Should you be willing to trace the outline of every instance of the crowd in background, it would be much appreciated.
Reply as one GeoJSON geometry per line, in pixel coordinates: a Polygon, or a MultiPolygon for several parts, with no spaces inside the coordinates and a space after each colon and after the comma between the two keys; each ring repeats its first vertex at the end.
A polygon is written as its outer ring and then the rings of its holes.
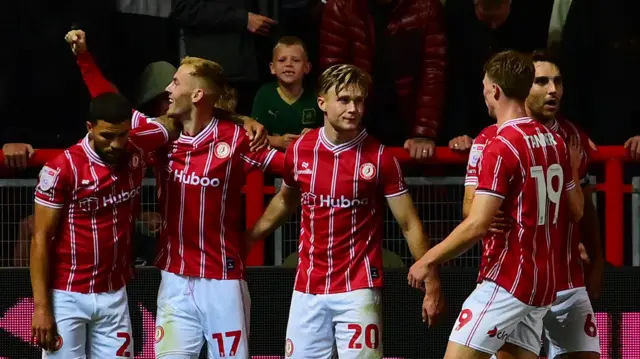
{"type": "MultiPolygon", "coordinates": [[[[626,145],[633,155],[640,156],[640,109],[634,101],[640,97],[640,20],[640,3],[636,0],[354,0],[240,0],[104,1],[96,2],[39,0],[4,4],[7,29],[1,66],[5,70],[0,78],[0,113],[3,119],[0,135],[6,162],[12,170],[3,169],[3,175],[33,177],[34,173],[21,171],[34,148],[65,148],[75,143],[86,133],[84,122],[90,97],[74,57],[63,37],[72,27],[84,29],[91,54],[104,75],[144,113],[162,112],[163,92],[182,56],[196,56],[216,61],[224,67],[230,85],[237,91],[229,107],[239,113],[253,116],[267,128],[271,146],[280,150],[304,131],[322,125],[322,115],[315,102],[314,80],[321,71],[336,63],[352,63],[371,73],[374,83],[365,117],[366,129],[384,144],[405,147],[416,160],[432,155],[435,145],[447,146],[452,139],[462,136],[475,137],[481,129],[496,121],[488,116],[481,89],[484,62],[493,54],[507,48],[527,52],[551,46],[560,54],[565,92],[561,110],[569,119],[585,129],[595,145],[626,145]]],[[[632,177],[634,168],[625,172],[632,177]]]]}

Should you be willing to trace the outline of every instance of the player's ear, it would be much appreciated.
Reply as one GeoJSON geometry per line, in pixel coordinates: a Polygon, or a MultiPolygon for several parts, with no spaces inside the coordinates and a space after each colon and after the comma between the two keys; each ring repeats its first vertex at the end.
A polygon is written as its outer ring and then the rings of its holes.
{"type": "Polygon", "coordinates": [[[90,121],[86,121],[86,124],[87,132],[92,132],[93,126],[93,125],[90,121]]]}
{"type": "Polygon", "coordinates": [[[269,65],[271,75],[276,75],[275,67],[273,62],[270,62],[269,65]]]}
{"type": "Polygon", "coordinates": [[[312,66],[311,62],[305,60],[304,67],[303,65],[303,70],[305,75],[308,75],[311,70],[312,66]]]}
{"type": "Polygon", "coordinates": [[[317,102],[318,106],[322,112],[326,112],[326,102],[323,96],[318,96],[317,98],[317,102]]]}
{"type": "Polygon", "coordinates": [[[191,97],[193,103],[195,103],[201,100],[204,96],[204,90],[200,88],[193,90],[191,97]]]}
{"type": "Polygon", "coordinates": [[[497,101],[499,100],[502,92],[500,87],[498,85],[494,84],[492,85],[493,89],[493,92],[494,100],[497,101]]]}

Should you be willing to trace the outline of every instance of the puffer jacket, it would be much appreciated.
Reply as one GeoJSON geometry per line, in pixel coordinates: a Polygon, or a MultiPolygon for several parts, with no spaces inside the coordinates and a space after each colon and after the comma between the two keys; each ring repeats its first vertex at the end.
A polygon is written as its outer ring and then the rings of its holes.
{"type": "MultiPolygon", "coordinates": [[[[395,0],[396,2],[387,30],[393,47],[392,60],[396,91],[400,118],[412,120],[410,137],[426,137],[436,140],[441,122],[445,91],[445,60],[446,42],[442,6],[439,0],[395,0]]],[[[368,0],[328,0],[323,11],[320,30],[320,66],[322,70],[336,64],[346,63],[356,65],[371,74],[373,66],[375,47],[373,20],[369,12],[368,0]]]]}

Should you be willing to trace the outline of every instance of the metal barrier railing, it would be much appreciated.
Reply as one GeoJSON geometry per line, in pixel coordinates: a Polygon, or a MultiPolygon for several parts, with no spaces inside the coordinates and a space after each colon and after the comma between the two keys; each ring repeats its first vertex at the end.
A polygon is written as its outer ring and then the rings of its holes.
{"type": "MultiPolygon", "coordinates": [[[[594,154],[594,161],[602,163],[604,167],[604,179],[595,188],[604,193],[605,258],[610,263],[616,266],[624,266],[624,234],[623,199],[624,193],[632,193],[632,185],[624,183],[623,170],[623,162],[628,160],[627,151],[621,146],[602,146],[594,154]]],[[[246,214],[245,219],[247,227],[251,227],[263,213],[265,206],[265,195],[275,194],[275,186],[265,185],[264,176],[260,171],[254,171],[248,175],[244,189],[246,214]]],[[[467,154],[452,151],[447,148],[439,147],[432,158],[423,162],[425,165],[450,164],[465,164],[467,160],[467,154]]],[[[36,151],[29,163],[30,166],[41,166],[59,154],[62,150],[42,149],[36,151]]],[[[247,265],[255,266],[264,264],[264,243],[260,242],[254,247],[247,260],[247,265]]],[[[393,152],[401,164],[407,164],[412,162],[407,152],[400,148],[393,148],[393,152]]],[[[25,202],[25,206],[32,205],[32,197],[25,202]]],[[[3,155],[0,150],[0,164],[4,162],[3,155]]],[[[6,201],[0,200],[0,204],[6,201]]],[[[28,223],[22,225],[28,226],[28,223]]]]}

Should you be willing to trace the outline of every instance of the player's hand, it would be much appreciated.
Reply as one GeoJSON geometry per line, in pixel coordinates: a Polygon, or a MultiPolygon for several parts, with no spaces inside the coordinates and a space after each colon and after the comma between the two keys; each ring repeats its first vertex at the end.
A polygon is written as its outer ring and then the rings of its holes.
{"type": "Polygon", "coordinates": [[[424,282],[427,277],[431,275],[431,268],[426,262],[423,255],[423,257],[414,263],[411,267],[408,274],[408,284],[412,287],[418,289],[424,290],[424,282]]]}
{"type": "Polygon", "coordinates": [[[425,294],[422,307],[422,318],[423,322],[427,322],[429,327],[431,327],[436,324],[439,318],[445,312],[445,301],[441,289],[440,280],[437,278],[429,278],[425,283],[425,294]]]}
{"type": "Polygon", "coordinates": [[[50,308],[36,306],[32,318],[32,336],[34,339],[36,344],[47,350],[54,350],[57,338],[57,332],[54,318],[50,308]]]}
{"type": "Polygon", "coordinates": [[[571,166],[574,171],[578,171],[580,167],[582,160],[583,153],[583,149],[580,144],[578,138],[574,136],[569,137],[568,145],[569,149],[571,166]]]}
{"type": "Polygon", "coordinates": [[[632,159],[636,160],[640,160],[640,136],[630,137],[626,142],[625,141],[624,148],[628,150],[630,155],[632,159]]]}
{"type": "Polygon", "coordinates": [[[510,218],[505,218],[503,211],[499,210],[497,214],[495,215],[491,224],[488,231],[495,234],[500,234],[504,233],[510,229],[512,222],[510,218]]]}
{"type": "Polygon", "coordinates": [[[460,136],[456,137],[449,141],[449,147],[451,150],[458,151],[466,151],[470,149],[472,145],[473,141],[473,139],[466,135],[462,135],[464,136],[460,136]]]}
{"type": "Polygon", "coordinates": [[[86,35],[84,31],[80,30],[73,30],[68,32],[65,36],[65,41],[70,45],[72,50],[75,55],[86,52],[87,48],[86,41],[86,35]]]}
{"type": "Polygon", "coordinates": [[[595,260],[594,262],[585,266],[585,285],[590,298],[593,300],[599,299],[602,290],[604,270],[604,264],[602,260],[595,260]]]}
{"type": "Polygon", "coordinates": [[[305,128],[302,130],[300,135],[303,135],[313,130],[313,128],[305,128]]]}
{"type": "Polygon", "coordinates": [[[250,151],[255,152],[261,150],[267,147],[269,143],[266,132],[263,125],[254,119],[248,117],[244,117],[244,124],[243,126],[250,141],[250,151]]]}
{"type": "Polygon", "coordinates": [[[418,160],[427,159],[433,156],[435,151],[435,143],[431,139],[417,137],[406,140],[404,144],[404,148],[410,153],[411,158],[418,160]]]}
{"type": "Polygon", "coordinates": [[[272,26],[276,25],[278,22],[265,16],[249,12],[248,14],[247,29],[250,32],[259,35],[265,36],[269,35],[269,31],[271,30],[272,26]]]}
{"type": "Polygon", "coordinates": [[[26,143],[8,143],[3,146],[2,150],[4,157],[4,164],[9,168],[22,170],[26,168],[28,164],[28,160],[33,156],[35,152],[31,145],[26,143]]]}

